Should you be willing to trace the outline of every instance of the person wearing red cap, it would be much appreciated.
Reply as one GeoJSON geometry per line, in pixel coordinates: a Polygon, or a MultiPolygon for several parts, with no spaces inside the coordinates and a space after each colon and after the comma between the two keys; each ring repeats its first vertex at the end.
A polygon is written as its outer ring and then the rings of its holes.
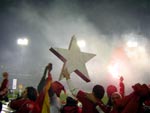
{"type": "Polygon", "coordinates": [[[0,87],[0,100],[6,99],[4,98],[6,97],[8,90],[8,86],[9,82],[8,77],[9,76],[8,72],[3,72],[2,77],[3,75],[3,80],[0,87]]]}
{"type": "MultiPolygon", "coordinates": [[[[150,99],[150,88],[145,84],[140,84],[138,83],[132,86],[133,90],[133,92],[126,96],[122,97],[120,93],[116,92],[112,93],[111,98],[111,100],[113,105],[111,109],[109,110],[111,111],[105,111],[105,113],[148,113],[150,112],[145,112],[144,105],[143,107],[143,102],[148,99],[150,99]]],[[[102,105],[100,102],[97,102],[97,103],[101,108],[103,107],[104,109],[103,111],[105,110],[106,106],[104,104],[104,108],[102,105]]]]}
{"type": "Polygon", "coordinates": [[[14,110],[15,110],[15,113],[39,113],[39,106],[36,105],[37,94],[37,90],[33,87],[31,86],[27,87],[26,87],[24,91],[22,93],[21,97],[18,97],[18,98],[11,101],[8,106],[14,110]]]}
{"type": "Polygon", "coordinates": [[[117,92],[117,87],[113,85],[108,85],[106,92],[108,97],[108,100],[106,105],[111,107],[112,106],[111,95],[115,92],[117,92]]]}

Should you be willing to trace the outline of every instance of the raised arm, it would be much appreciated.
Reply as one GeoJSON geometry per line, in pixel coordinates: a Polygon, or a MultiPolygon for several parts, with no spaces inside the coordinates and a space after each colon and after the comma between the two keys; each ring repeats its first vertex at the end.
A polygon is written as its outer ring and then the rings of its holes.
{"type": "Polygon", "coordinates": [[[46,76],[48,71],[50,73],[52,69],[52,63],[50,63],[45,67],[43,75],[39,83],[37,88],[39,93],[41,90],[42,92],[43,86],[44,88],[46,81],[46,76]]]}
{"type": "Polygon", "coordinates": [[[64,77],[66,78],[67,84],[71,93],[73,94],[71,95],[77,96],[77,95],[79,91],[77,88],[76,89],[72,83],[71,79],[70,78],[70,74],[68,72],[67,68],[64,68],[63,73],[64,77]]]}

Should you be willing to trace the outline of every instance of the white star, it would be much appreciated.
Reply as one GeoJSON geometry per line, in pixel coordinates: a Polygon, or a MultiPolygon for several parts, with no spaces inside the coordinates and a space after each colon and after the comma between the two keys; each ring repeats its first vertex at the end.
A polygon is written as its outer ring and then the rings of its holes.
{"type": "MultiPolygon", "coordinates": [[[[64,62],[64,66],[63,65],[62,72],[64,67],[65,67],[67,68],[69,73],[75,72],[77,74],[84,80],[87,82],[89,82],[90,81],[88,73],[86,68],[85,63],[91,59],[91,58],[95,56],[95,54],[85,53],[86,52],[81,52],[79,47],[77,46],[77,42],[75,36],[73,36],[70,43],[69,48],[69,49],[54,48],[50,48],[51,53],[52,52],[60,59],[64,62]]],[[[60,77],[60,81],[63,77],[63,76],[61,73],[60,77]]]]}

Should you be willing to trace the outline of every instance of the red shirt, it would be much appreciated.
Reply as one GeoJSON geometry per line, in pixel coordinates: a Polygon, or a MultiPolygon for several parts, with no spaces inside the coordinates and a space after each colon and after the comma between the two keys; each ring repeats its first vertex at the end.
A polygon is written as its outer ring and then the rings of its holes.
{"type": "Polygon", "coordinates": [[[16,110],[16,112],[14,113],[31,113],[29,112],[34,111],[34,113],[38,113],[39,112],[35,112],[37,108],[36,107],[36,106],[35,102],[32,101],[28,99],[20,99],[16,100],[12,100],[9,105],[12,109],[16,110]]]}
{"type": "Polygon", "coordinates": [[[0,89],[0,91],[5,90],[3,89],[8,88],[8,79],[4,79],[2,82],[0,89]]]}
{"type": "Polygon", "coordinates": [[[7,94],[8,90],[8,81],[9,83],[8,79],[4,79],[2,82],[0,89],[0,93],[2,91],[4,91],[4,93],[0,95],[0,99],[1,99],[7,94]]]}
{"type": "Polygon", "coordinates": [[[64,107],[61,113],[80,113],[78,106],[64,106],[64,107]]]}
{"type": "Polygon", "coordinates": [[[140,97],[134,93],[129,94],[131,95],[126,96],[121,99],[116,100],[115,103],[115,109],[114,107],[110,113],[145,113],[143,111],[142,104],[140,102],[140,97]]]}
{"type": "Polygon", "coordinates": [[[82,113],[99,113],[96,109],[96,105],[92,102],[86,98],[86,93],[80,90],[77,95],[78,100],[82,103],[82,113]]]}

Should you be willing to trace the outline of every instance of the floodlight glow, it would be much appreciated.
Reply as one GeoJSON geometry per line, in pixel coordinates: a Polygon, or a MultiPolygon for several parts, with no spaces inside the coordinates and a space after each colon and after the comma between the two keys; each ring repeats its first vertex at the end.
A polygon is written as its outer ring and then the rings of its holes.
{"type": "Polygon", "coordinates": [[[141,46],[138,47],[139,52],[144,53],[146,52],[145,47],[141,46]]]}
{"type": "Polygon", "coordinates": [[[18,46],[19,45],[26,46],[28,45],[28,39],[26,38],[22,38],[24,39],[19,38],[17,41],[18,46]]]}
{"type": "Polygon", "coordinates": [[[85,47],[86,44],[84,40],[79,40],[78,42],[77,40],[77,45],[81,48],[85,47]]]}
{"type": "Polygon", "coordinates": [[[128,41],[127,44],[128,47],[137,47],[138,45],[139,44],[135,41],[128,41]]]}

